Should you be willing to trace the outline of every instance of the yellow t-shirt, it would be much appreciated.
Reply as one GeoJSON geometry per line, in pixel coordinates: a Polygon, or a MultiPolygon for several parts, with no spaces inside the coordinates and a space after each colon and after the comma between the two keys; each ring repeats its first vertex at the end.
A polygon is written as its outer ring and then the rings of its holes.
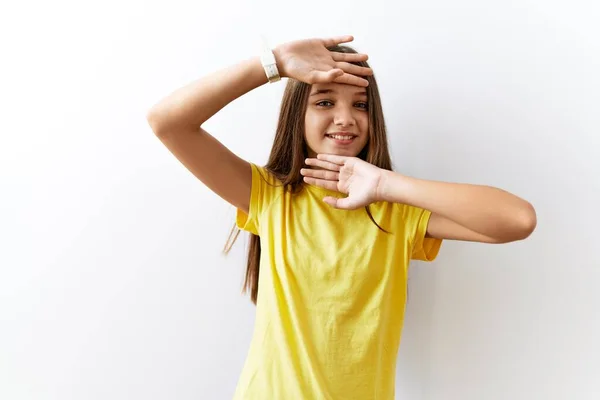
{"type": "Polygon", "coordinates": [[[260,236],[261,254],[255,325],[252,341],[234,396],[236,400],[394,400],[396,362],[404,316],[409,259],[431,261],[436,257],[442,241],[425,237],[430,212],[419,208],[395,203],[381,202],[370,205],[373,217],[381,227],[391,233],[382,232],[370,219],[364,208],[353,210],[338,210],[321,201],[327,194],[343,198],[343,194],[306,184],[301,192],[294,194],[284,189],[280,182],[263,168],[252,164],[252,185],[249,214],[237,210],[236,222],[239,227],[260,236]]]}

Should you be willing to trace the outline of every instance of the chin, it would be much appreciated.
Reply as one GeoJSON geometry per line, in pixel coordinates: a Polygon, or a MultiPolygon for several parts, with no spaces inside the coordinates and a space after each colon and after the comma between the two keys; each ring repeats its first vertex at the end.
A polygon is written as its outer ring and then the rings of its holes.
{"type": "Polygon", "coordinates": [[[358,145],[358,142],[350,146],[322,146],[321,152],[325,153],[332,154],[349,157],[356,157],[361,152],[365,145],[358,145]]]}
{"type": "Polygon", "coordinates": [[[360,152],[360,151],[348,149],[336,149],[330,152],[330,154],[332,154],[349,157],[356,157],[360,152]]]}

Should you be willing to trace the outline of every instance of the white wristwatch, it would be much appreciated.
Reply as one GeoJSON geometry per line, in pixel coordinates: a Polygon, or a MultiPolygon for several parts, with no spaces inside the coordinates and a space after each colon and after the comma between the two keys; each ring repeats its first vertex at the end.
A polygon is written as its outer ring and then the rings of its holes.
{"type": "Polygon", "coordinates": [[[263,37],[263,50],[260,59],[262,65],[264,69],[269,82],[272,83],[279,81],[281,78],[276,64],[276,60],[273,52],[268,46],[266,42],[263,37]]]}

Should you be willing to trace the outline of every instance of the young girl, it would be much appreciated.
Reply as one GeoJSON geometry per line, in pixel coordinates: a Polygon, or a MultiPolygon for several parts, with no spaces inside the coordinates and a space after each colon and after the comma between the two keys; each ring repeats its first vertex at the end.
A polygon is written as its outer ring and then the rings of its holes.
{"type": "Polygon", "coordinates": [[[200,126],[231,101],[268,82],[271,74],[257,56],[183,87],[155,105],[148,115],[150,126],[167,148],[202,182],[237,209],[236,226],[252,234],[244,289],[249,289],[257,310],[253,339],[233,398],[253,400],[394,399],[395,372],[406,299],[408,266],[411,259],[430,261],[436,258],[443,239],[504,243],[527,238],[536,226],[536,212],[527,201],[494,187],[421,180],[392,171],[380,96],[367,56],[340,44],[353,41],[352,36],[295,41],[278,46],[273,51],[279,75],[288,78],[274,143],[267,164],[263,167],[241,160],[200,126]]]}

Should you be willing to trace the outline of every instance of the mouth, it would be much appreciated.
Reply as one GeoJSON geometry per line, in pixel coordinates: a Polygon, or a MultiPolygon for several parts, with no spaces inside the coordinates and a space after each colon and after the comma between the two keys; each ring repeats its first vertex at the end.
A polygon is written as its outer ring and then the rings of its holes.
{"type": "Polygon", "coordinates": [[[342,145],[346,145],[352,143],[357,137],[357,135],[351,133],[347,133],[343,132],[345,133],[324,134],[329,139],[333,140],[336,144],[342,145]]]}

